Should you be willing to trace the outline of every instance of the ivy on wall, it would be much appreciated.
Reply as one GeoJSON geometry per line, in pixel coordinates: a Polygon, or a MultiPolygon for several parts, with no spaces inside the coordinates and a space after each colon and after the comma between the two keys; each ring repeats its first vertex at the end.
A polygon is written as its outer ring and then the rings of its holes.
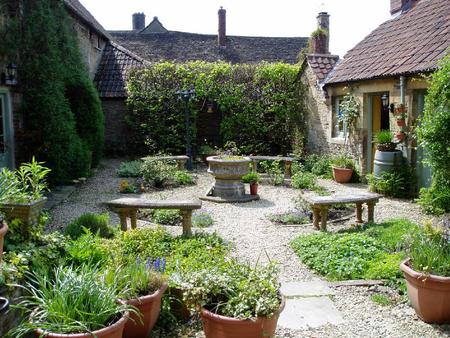
{"type": "MultiPolygon", "coordinates": [[[[127,103],[131,110],[126,119],[133,131],[133,149],[142,153],[163,151],[171,153],[182,153],[184,149],[184,103],[177,98],[176,90],[195,88],[196,95],[190,106],[191,117],[194,122],[205,102],[216,102],[219,112],[223,117],[220,128],[223,143],[234,141],[243,153],[285,154],[293,151],[298,153],[303,150],[304,128],[303,86],[298,79],[299,67],[295,65],[262,63],[254,65],[233,65],[221,62],[209,63],[196,61],[184,64],[177,64],[169,62],[162,62],[143,69],[134,69],[129,75],[127,87],[129,95],[127,103]]],[[[195,135],[195,122],[192,130],[195,135]]]]}

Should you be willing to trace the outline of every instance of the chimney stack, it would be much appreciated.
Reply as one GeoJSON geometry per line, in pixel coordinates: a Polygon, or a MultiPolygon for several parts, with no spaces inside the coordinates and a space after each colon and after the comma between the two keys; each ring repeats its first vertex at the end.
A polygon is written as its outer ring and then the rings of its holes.
{"type": "Polygon", "coordinates": [[[221,7],[220,8],[218,12],[218,44],[221,48],[226,46],[226,10],[221,7]]]}
{"type": "Polygon", "coordinates": [[[146,17],[144,13],[134,13],[132,16],[132,26],[133,30],[138,31],[136,30],[141,30],[145,28],[145,19],[146,17]]]}
{"type": "Polygon", "coordinates": [[[310,40],[310,52],[314,54],[330,54],[329,49],[329,14],[325,12],[320,12],[317,17],[318,26],[316,31],[312,33],[310,40]]]}
{"type": "Polygon", "coordinates": [[[417,2],[417,0],[390,0],[390,13],[391,15],[395,15],[402,12],[402,11],[407,10],[413,7],[414,7],[417,2]]]}

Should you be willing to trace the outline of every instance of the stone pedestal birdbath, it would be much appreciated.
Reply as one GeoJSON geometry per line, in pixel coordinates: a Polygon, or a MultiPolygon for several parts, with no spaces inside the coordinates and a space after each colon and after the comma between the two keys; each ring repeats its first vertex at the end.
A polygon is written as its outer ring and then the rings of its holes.
{"type": "Polygon", "coordinates": [[[208,173],[214,176],[215,180],[214,184],[205,196],[200,197],[200,199],[210,201],[222,203],[247,202],[260,199],[258,195],[245,194],[245,187],[242,181],[242,177],[249,172],[249,163],[251,163],[251,159],[247,157],[223,155],[221,156],[211,156],[207,158],[208,164],[209,164],[208,173]]]}

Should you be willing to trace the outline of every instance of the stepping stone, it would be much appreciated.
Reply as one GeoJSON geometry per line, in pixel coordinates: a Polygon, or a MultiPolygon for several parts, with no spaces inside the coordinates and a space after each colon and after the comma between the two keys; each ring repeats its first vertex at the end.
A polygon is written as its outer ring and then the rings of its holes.
{"type": "Polygon", "coordinates": [[[318,279],[317,281],[299,282],[290,282],[282,283],[280,291],[282,295],[283,295],[287,298],[301,297],[322,296],[333,295],[334,291],[330,288],[329,288],[327,283],[318,279]]]}
{"type": "Polygon", "coordinates": [[[344,321],[340,312],[335,307],[330,298],[326,297],[310,297],[309,298],[291,299],[289,297],[286,301],[285,307],[279,318],[278,323],[279,326],[289,329],[300,329],[315,328],[329,324],[335,325],[343,323],[344,321]]]}

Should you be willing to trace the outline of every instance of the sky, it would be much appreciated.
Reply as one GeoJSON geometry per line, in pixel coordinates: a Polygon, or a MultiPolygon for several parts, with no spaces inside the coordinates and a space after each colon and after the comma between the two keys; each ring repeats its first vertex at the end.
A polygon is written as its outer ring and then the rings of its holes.
{"type": "Polygon", "coordinates": [[[390,0],[261,0],[153,0],[79,0],[86,7],[107,30],[131,30],[132,14],[138,12],[145,12],[147,25],[156,15],[167,30],[209,34],[217,34],[217,12],[221,5],[227,11],[227,35],[296,37],[308,37],[317,27],[316,15],[323,10],[330,14],[330,52],[342,56],[383,22],[389,19],[390,0]]]}

